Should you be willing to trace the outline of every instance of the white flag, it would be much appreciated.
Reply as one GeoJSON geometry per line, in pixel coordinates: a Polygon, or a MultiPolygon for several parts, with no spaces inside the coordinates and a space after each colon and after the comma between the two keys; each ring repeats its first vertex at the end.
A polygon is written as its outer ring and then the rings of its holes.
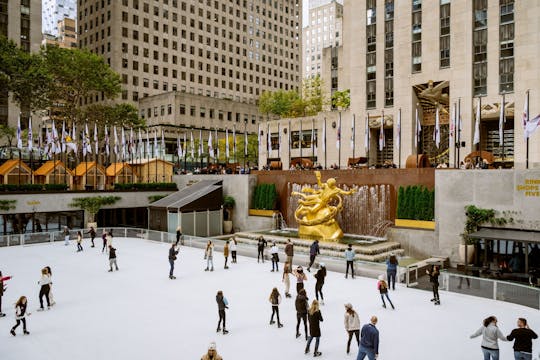
{"type": "Polygon", "coordinates": [[[247,129],[244,133],[244,154],[247,158],[248,152],[248,140],[247,129]]]}
{"type": "Polygon", "coordinates": [[[481,107],[481,102],[480,97],[477,104],[475,126],[473,141],[473,145],[480,143],[480,127],[481,107]]]}
{"type": "Polygon", "coordinates": [[[20,121],[20,113],[18,118],[17,133],[17,147],[18,149],[22,149],[23,148],[22,139],[22,133],[20,121]]]}
{"type": "Polygon", "coordinates": [[[135,150],[134,152],[135,143],[133,129],[131,126],[130,131],[130,133],[128,147],[128,152],[130,156],[134,154],[135,150]]]}
{"type": "Polygon", "coordinates": [[[33,137],[32,128],[31,117],[29,117],[28,134],[28,139],[27,137],[28,143],[28,150],[31,151],[33,150],[33,137]]]}
{"type": "Polygon", "coordinates": [[[236,128],[234,124],[233,127],[233,155],[235,158],[236,161],[237,142],[236,144],[236,128]]]}
{"type": "Polygon", "coordinates": [[[436,112],[435,126],[434,130],[433,139],[437,148],[439,148],[440,144],[440,111],[438,106],[437,105],[436,112]]]}
{"type": "Polygon", "coordinates": [[[354,150],[355,144],[355,116],[353,115],[352,119],[351,136],[351,140],[350,144],[351,146],[351,150],[354,150]]]}
{"type": "Polygon", "coordinates": [[[144,142],[142,136],[141,130],[139,127],[138,132],[138,156],[142,159],[144,156],[144,142]]]}
{"type": "Polygon", "coordinates": [[[338,124],[336,140],[336,147],[339,152],[341,145],[341,124],[338,124]]]}
{"type": "Polygon", "coordinates": [[[418,108],[416,108],[415,115],[416,122],[415,137],[415,147],[417,147],[418,149],[420,136],[421,130],[421,125],[418,112],[418,108]]]}
{"type": "Polygon", "coordinates": [[[535,132],[539,125],[540,121],[540,115],[537,115],[536,117],[527,122],[527,124],[525,130],[526,136],[529,137],[535,132]]]}
{"type": "Polygon", "coordinates": [[[215,135],[216,147],[215,151],[216,155],[216,161],[219,162],[220,153],[219,146],[219,139],[217,129],[216,127],[215,131],[215,135]]]}
{"type": "Polygon", "coordinates": [[[384,149],[385,145],[384,123],[384,112],[382,112],[380,124],[379,143],[379,151],[381,151],[384,149]]]}
{"type": "MultiPolygon", "coordinates": [[[[115,125],[114,127],[114,146],[113,151],[116,156],[117,156],[119,152],[119,148],[118,144],[119,142],[118,138],[117,129],[115,125]]],[[[116,162],[116,159],[115,160],[116,162]]]]}
{"type": "Polygon", "coordinates": [[[198,153],[198,157],[201,158],[203,153],[203,144],[202,129],[200,129],[199,140],[198,153]]]}
{"type": "Polygon", "coordinates": [[[187,136],[186,132],[184,132],[183,143],[184,144],[183,147],[183,157],[186,157],[187,155],[187,136]]]}
{"type": "Polygon", "coordinates": [[[54,120],[53,119],[52,130],[52,136],[53,142],[52,149],[51,151],[55,154],[57,154],[61,153],[61,146],[59,137],[57,129],[56,129],[54,120]]]}
{"type": "Polygon", "coordinates": [[[370,146],[370,137],[369,118],[369,114],[366,115],[365,128],[365,148],[366,154],[369,150],[370,146]]]}
{"type": "Polygon", "coordinates": [[[92,153],[92,147],[91,145],[89,132],[87,123],[85,123],[85,138],[87,150],[87,153],[92,153]]]}
{"type": "Polygon", "coordinates": [[[154,133],[154,158],[158,158],[159,156],[158,142],[157,137],[157,130],[155,130],[154,133]]]}
{"type": "Polygon", "coordinates": [[[166,146],[164,136],[164,131],[162,128],[161,137],[161,150],[163,158],[165,158],[166,154],[166,146]]]}
{"type": "Polygon", "coordinates": [[[67,134],[65,128],[65,122],[64,120],[62,125],[61,142],[61,150],[62,152],[66,152],[66,140],[67,134]]]}
{"type": "Polygon", "coordinates": [[[226,145],[225,149],[226,153],[226,158],[228,159],[230,154],[229,151],[229,143],[228,128],[226,128],[226,145]]]}
{"type": "Polygon", "coordinates": [[[210,158],[214,159],[214,151],[212,141],[212,132],[213,131],[209,130],[208,144],[208,150],[210,158]]]}
{"type": "Polygon", "coordinates": [[[122,125],[121,132],[121,155],[122,161],[124,161],[126,157],[126,145],[125,130],[122,125]]]}
{"type": "Polygon", "coordinates": [[[529,135],[526,128],[529,119],[528,118],[529,109],[528,100],[528,92],[525,101],[524,108],[522,116],[522,122],[524,134],[524,139],[526,140],[529,136],[529,135]]]}
{"type": "Polygon", "coordinates": [[[504,135],[503,135],[505,119],[505,98],[503,94],[503,97],[500,108],[499,127],[499,143],[501,147],[503,144],[503,139],[504,135]]]}
{"type": "Polygon", "coordinates": [[[152,157],[151,146],[150,142],[149,133],[147,129],[146,131],[146,158],[148,159],[152,157]]]}
{"type": "Polygon", "coordinates": [[[95,150],[95,154],[98,155],[99,153],[99,143],[98,138],[97,123],[95,123],[94,132],[94,138],[95,150]]]}
{"type": "Polygon", "coordinates": [[[177,154],[179,159],[182,158],[182,148],[179,134],[178,136],[177,139],[177,154]]]}
{"type": "Polygon", "coordinates": [[[397,124],[397,132],[396,141],[397,146],[398,150],[400,148],[401,136],[401,110],[398,111],[397,124]]]}
{"type": "Polygon", "coordinates": [[[108,157],[110,153],[110,142],[108,133],[108,129],[105,125],[104,134],[105,140],[104,138],[105,144],[105,153],[108,157]]]}
{"type": "Polygon", "coordinates": [[[194,159],[194,144],[193,131],[191,131],[190,142],[190,154],[192,159],[194,159]]]}

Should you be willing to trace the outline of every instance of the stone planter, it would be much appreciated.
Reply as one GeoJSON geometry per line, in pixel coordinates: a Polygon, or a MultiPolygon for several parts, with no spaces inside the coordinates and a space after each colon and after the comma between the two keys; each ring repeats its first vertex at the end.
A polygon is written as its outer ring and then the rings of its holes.
{"type": "Polygon", "coordinates": [[[395,219],[395,226],[398,227],[412,228],[430,230],[435,230],[435,221],[423,221],[419,220],[399,219],[395,219]]]}
{"type": "Polygon", "coordinates": [[[224,234],[231,234],[233,229],[233,223],[232,221],[228,221],[224,220],[223,223],[223,230],[224,234]]]}
{"type": "Polygon", "coordinates": [[[468,245],[460,244],[459,247],[458,251],[460,259],[461,262],[465,263],[465,249],[467,246],[467,264],[471,264],[472,263],[474,258],[475,246],[473,245],[468,245]]]}

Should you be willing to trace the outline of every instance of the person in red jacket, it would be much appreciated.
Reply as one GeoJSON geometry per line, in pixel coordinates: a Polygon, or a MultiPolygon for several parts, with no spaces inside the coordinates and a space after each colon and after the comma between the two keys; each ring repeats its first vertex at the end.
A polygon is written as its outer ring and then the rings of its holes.
{"type": "Polygon", "coordinates": [[[7,315],[3,313],[2,312],[2,299],[4,292],[7,288],[6,284],[5,286],[3,282],[9,280],[13,277],[11,276],[2,277],[2,273],[0,270],[0,317],[4,317],[7,315]]]}

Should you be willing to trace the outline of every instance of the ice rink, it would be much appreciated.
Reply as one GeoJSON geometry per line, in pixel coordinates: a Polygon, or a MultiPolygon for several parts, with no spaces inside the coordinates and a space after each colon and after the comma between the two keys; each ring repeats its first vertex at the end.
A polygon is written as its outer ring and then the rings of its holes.
{"type": "MultiPolygon", "coordinates": [[[[279,273],[271,272],[271,263],[258,264],[256,259],[241,257],[227,270],[223,270],[223,254],[216,252],[214,258],[215,272],[203,272],[206,265],[201,249],[182,247],[176,263],[176,280],[168,280],[168,250],[170,245],[137,239],[115,238],[113,244],[117,249],[119,272],[108,273],[108,256],[101,253],[101,240],[96,241],[96,248],[90,248],[88,239],[83,242],[84,252],[77,254],[75,241],[69,246],[60,243],[0,248],[0,268],[4,276],[13,275],[3,299],[2,311],[8,315],[0,320],[0,360],[45,359],[64,360],[131,359],[200,359],[211,341],[216,341],[218,353],[226,360],[275,360],[304,359],[313,355],[304,355],[305,339],[295,339],[296,318],[294,306],[295,284],[291,277],[291,300],[284,297],[281,263],[279,273]],[[47,265],[52,268],[55,305],[50,311],[37,312],[40,269],[47,265]],[[28,297],[31,316],[26,318],[30,335],[24,337],[20,326],[15,338],[8,333],[14,322],[14,303],[22,294],[28,297]],[[228,336],[216,333],[217,311],[215,295],[221,289],[229,302],[227,317],[228,336]],[[275,285],[284,298],[279,309],[284,328],[269,325],[271,306],[267,298],[275,285]]],[[[379,360],[460,359],[481,359],[480,338],[469,340],[469,335],[479,328],[485,316],[496,315],[503,334],[508,334],[516,325],[517,316],[527,318],[532,329],[540,334],[540,311],[531,308],[440,291],[442,306],[433,306],[429,292],[406,288],[402,285],[389,294],[397,310],[382,308],[375,280],[366,278],[344,279],[344,274],[329,272],[324,286],[325,304],[321,310],[323,318],[320,350],[324,359],[356,359],[357,347],[348,356],[345,351],[347,336],[343,326],[344,304],[350,302],[359,314],[363,326],[373,314],[379,317],[380,345],[379,360]]],[[[500,343],[501,359],[513,359],[512,343],[500,343]]],[[[306,283],[309,299],[313,300],[315,280],[311,272],[306,283]]],[[[538,358],[540,343],[537,339],[533,344],[533,358],[538,358]]]]}

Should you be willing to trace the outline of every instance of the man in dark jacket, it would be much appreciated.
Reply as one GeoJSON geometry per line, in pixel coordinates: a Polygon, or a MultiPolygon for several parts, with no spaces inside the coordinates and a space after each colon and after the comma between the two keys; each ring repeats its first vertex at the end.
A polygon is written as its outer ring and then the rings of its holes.
{"type": "Polygon", "coordinates": [[[320,254],[319,246],[319,242],[320,241],[316,240],[311,244],[310,249],[310,262],[308,266],[307,271],[310,272],[310,269],[314,262],[317,255],[320,254]]]}
{"type": "Polygon", "coordinates": [[[294,245],[293,245],[291,240],[287,238],[287,242],[284,250],[287,257],[285,262],[289,264],[289,268],[292,268],[292,261],[294,254],[294,245]]]}
{"type": "Polygon", "coordinates": [[[426,274],[428,274],[430,279],[431,284],[432,283],[433,297],[430,301],[434,302],[434,305],[440,305],[440,301],[438,289],[439,287],[439,276],[440,274],[439,267],[435,265],[432,265],[431,270],[426,270],[426,274]]]}
{"type": "Polygon", "coordinates": [[[511,341],[515,339],[514,346],[513,345],[515,360],[528,360],[532,359],[532,339],[537,339],[538,335],[534,331],[530,329],[525,318],[518,318],[517,324],[518,328],[514,329],[507,337],[507,340],[511,341]]]}
{"type": "Polygon", "coordinates": [[[307,320],[308,306],[309,308],[308,302],[308,298],[305,289],[301,289],[298,294],[295,301],[295,306],[297,314],[296,337],[297,338],[301,336],[301,333],[299,333],[299,328],[301,322],[303,319],[306,341],[308,337],[307,326],[307,320]]]}
{"type": "Polygon", "coordinates": [[[109,256],[110,268],[109,272],[112,272],[113,270],[113,264],[118,272],[118,270],[119,270],[117,265],[116,254],[116,249],[111,245],[109,245],[109,256]]]}
{"type": "Polygon", "coordinates": [[[379,332],[375,325],[376,325],[378,320],[376,316],[372,316],[370,324],[364,325],[361,330],[361,339],[359,351],[358,355],[356,360],[360,360],[364,359],[367,354],[368,360],[375,360],[378,356],[379,336],[379,332]]]}
{"type": "Polygon", "coordinates": [[[171,246],[169,250],[168,261],[169,259],[170,267],[169,278],[171,279],[175,279],[177,278],[173,275],[174,269],[174,263],[177,258],[178,252],[179,252],[176,244],[171,244],[171,246]]]}
{"type": "Polygon", "coordinates": [[[265,249],[267,245],[267,241],[263,238],[265,237],[260,236],[258,239],[258,245],[257,243],[258,252],[258,256],[257,260],[261,259],[263,264],[264,262],[264,249],[265,249]]]}

